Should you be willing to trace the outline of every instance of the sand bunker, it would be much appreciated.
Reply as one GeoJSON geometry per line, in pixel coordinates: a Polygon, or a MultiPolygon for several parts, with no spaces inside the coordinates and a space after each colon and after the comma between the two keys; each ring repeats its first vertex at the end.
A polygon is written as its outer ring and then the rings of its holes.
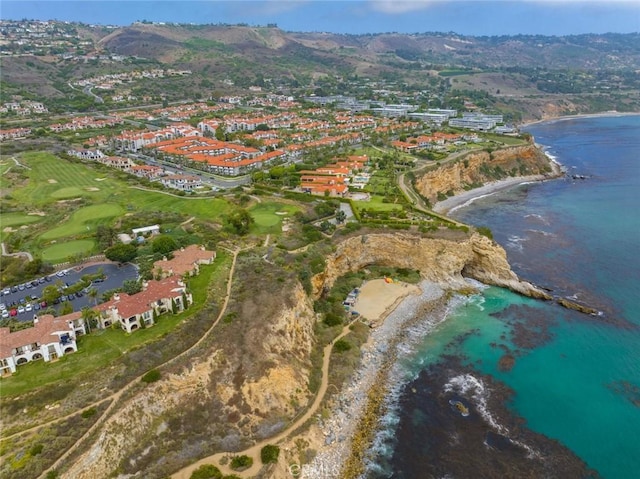
{"type": "Polygon", "coordinates": [[[35,212],[31,212],[27,213],[27,215],[40,216],[46,216],[46,213],[41,211],[37,211],[35,212]]]}
{"type": "Polygon", "coordinates": [[[106,180],[106,176],[105,178],[95,178],[95,181],[102,181],[106,180]]]}
{"type": "Polygon", "coordinates": [[[90,191],[100,191],[100,189],[96,187],[88,187],[86,188],[85,189],[85,190],[90,191]]]}
{"type": "Polygon", "coordinates": [[[48,183],[53,184],[58,183],[58,181],[54,179],[48,179],[48,181],[47,179],[48,183]]]}
{"type": "Polygon", "coordinates": [[[286,215],[289,213],[286,211],[278,211],[274,213],[277,215],[286,215]]]}

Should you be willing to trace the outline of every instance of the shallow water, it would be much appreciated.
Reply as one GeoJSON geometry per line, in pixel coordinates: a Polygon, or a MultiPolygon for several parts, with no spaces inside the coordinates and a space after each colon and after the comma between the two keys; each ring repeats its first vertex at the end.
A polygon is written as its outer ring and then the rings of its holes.
{"type": "Polygon", "coordinates": [[[582,462],[605,478],[633,478],[640,468],[640,257],[637,253],[640,235],[640,116],[575,119],[531,126],[528,131],[572,174],[585,176],[526,185],[481,199],[455,212],[455,217],[470,224],[490,226],[497,242],[504,246],[514,270],[523,278],[552,289],[554,294],[574,298],[603,311],[600,317],[589,316],[493,287],[484,289],[480,295],[458,300],[447,320],[433,332],[406,344],[395,372],[393,393],[389,398],[390,413],[372,451],[368,477],[466,477],[476,466],[481,477],[528,477],[522,473],[504,472],[532,470],[547,477],[584,477],[590,474],[582,462]],[[445,383],[468,375],[486,386],[485,397],[472,390],[446,391],[445,383]],[[469,403],[472,412],[465,424],[447,402],[455,394],[469,403]],[[524,452],[529,444],[541,453],[542,461],[524,452]],[[485,464],[474,459],[484,454],[493,457],[485,464]],[[464,435],[484,441],[466,441],[464,435]],[[441,437],[436,445],[428,437],[441,437]]]}

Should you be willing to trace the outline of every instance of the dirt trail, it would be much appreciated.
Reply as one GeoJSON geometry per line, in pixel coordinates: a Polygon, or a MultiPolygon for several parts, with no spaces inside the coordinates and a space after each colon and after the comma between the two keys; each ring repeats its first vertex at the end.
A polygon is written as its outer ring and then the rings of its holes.
{"type": "Polygon", "coordinates": [[[260,456],[261,449],[268,444],[276,444],[284,440],[293,432],[300,427],[316,413],[325,395],[329,384],[328,375],[332,349],[334,344],[350,332],[350,323],[344,327],[340,334],[329,344],[323,350],[322,379],[319,389],[313,402],[304,413],[292,422],[285,430],[270,438],[260,441],[246,450],[233,453],[228,452],[218,453],[202,459],[190,465],[175,473],[171,477],[174,479],[188,479],[195,470],[199,467],[206,464],[214,464],[221,470],[223,474],[234,474],[243,478],[249,478],[257,475],[262,467],[260,456]],[[247,455],[253,459],[253,466],[242,471],[234,471],[227,465],[222,465],[220,461],[231,456],[237,455],[247,455]]]}
{"type": "MultiPolygon", "coordinates": [[[[44,479],[48,472],[56,469],[67,460],[70,454],[80,447],[86,439],[108,419],[111,412],[117,407],[121,407],[119,399],[134,385],[138,383],[144,374],[134,379],[117,392],[93,404],[85,406],[85,409],[96,406],[106,401],[111,401],[111,403],[96,423],[86,431],[84,435],[72,446],[50,467],[42,473],[39,477],[44,479]]],[[[194,344],[189,348],[177,356],[156,367],[159,368],[170,364],[196,348],[208,337],[217,325],[224,315],[230,298],[231,290],[237,257],[242,249],[233,250],[233,258],[227,282],[227,288],[225,298],[218,316],[207,332],[194,344]]],[[[45,423],[3,438],[8,439],[67,419],[79,413],[81,411],[74,411],[74,412],[45,423]]]]}

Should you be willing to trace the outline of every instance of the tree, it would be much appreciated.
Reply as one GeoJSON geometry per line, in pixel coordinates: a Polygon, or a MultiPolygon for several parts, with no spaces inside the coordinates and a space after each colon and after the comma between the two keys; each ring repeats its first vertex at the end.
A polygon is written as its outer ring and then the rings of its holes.
{"type": "Polygon", "coordinates": [[[138,293],[142,291],[142,285],[140,281],[132,279],[128,280],[125,280],[122,284],[122,291],[128,294],[131,295],[138,293]]]}
{"type": "Polygon", "coordinates": [[[113,246],[105,250],[105,255],[109,260],[116,261],[121,263],[125,263],[131,261],[136,257],[137,253],[137,249],[135,245],[131,244],[124,244],[120,243],[113,246]]]}
{"type": "Polygon", "coordinates": [[[245,209],[240,208],[234,212],[227,216],[227,223],[230,229],[238,235],[243,236],[249,233],[251,225],[254,223],[254,220],[250,213],[245,209]]]}
{"type": "Polygon", "coordinates": [[[46,303],[51,304],[60,297],[61,293],[57,287],[53,285],[49,285],[44,288],[42,292],[42,300],[48,302],[46,303]]]}
{"type": "Polygon", "coordinates": [[[92,288],[88,290],[87,295],[94,300],[94,305],[98,306],[97,305],[97,301],[98,291],[95,287],[92,287],[92,288]]]}
{"type": "Polygon", "coordinates": [[[197,469],[191,474],[190,479],[222,479],[223,476],[221,472],[215,465],[209,464],[204,464],[197,469]]]}
{"type": "Polygon", "coordinates": [[[114,245],[116,238],[116,234],[114,229],[110,227],[103,225],[98,225],[95,232],[96,239],[98,243],[103,250],[110,247],[114,245]]]}
{"type": "Polygon", "coordinates": [[[89,307],[84,307],[81,311],[83,320],[85,324],[88,328],[88,332],[91,332],[91,328],[96,326],[97,312],[89,307]]]}
{"type": "Polygon", "coordinates": [[[261,449],[261,460],[263,464],[276,463],[278,459],[280,448],[275,445],[268,444],[261,449]]]}
{"type": "Polygon", "coordinates": [[[152,243],[152,249],[154,253],[159,253],[163,255],[167,255],[177,249],[178,249],[178,245],[175,240],[171,237],[167,235],[160,235],[155,238],[152,243]]]}
{"type": "Polygon", "coordinates": [[[60,309],[60,315],[63,316],[72,313],[74,310],[72,303],[69,301],[65,301],[62,305],[60,309]]]}
{"type": "Polygon", "coordinates": [[[346,214],[343,210],[339,209],[336,213],[336,219],[337,223],[343,223],[346,219],[346,214]]]}

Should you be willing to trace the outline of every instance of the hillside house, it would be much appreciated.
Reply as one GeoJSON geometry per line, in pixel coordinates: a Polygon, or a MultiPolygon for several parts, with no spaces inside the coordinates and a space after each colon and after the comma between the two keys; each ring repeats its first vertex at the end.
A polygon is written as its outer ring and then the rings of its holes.
{"type": "Polygon", "coordinates": [[[67,354],[77,351],[76,336],[85,333],[84,325],[79,312],[57,318],[52,315],[46,314],[34,317],[34,327],[12,332],[7,328],[0,328],[0,375],[15,373],[18,365],[25,364],[32,361],[42,359],[46,362],[55,360],[67,354]]]}
{"type": "Polygon", "coordinates": [[[161,260],[155,262],[153,266],[153,271],[159,273],[162,278],[174,275],[182,277],[186,274],[193,276],[199,274],[199,265],[204,264],[212,264],[216,256],[216,252],[206,250],[203,246],[191,245],[173,252],[173,259],[167,259],[166,257],[161,260]]]}
{"type": "Polygon", "coordinates": [[[95,308],[98,313],[99,328],[105,328],[118,323],[123,330],[129,333],[141,328],[152,326],[155,322],[155,317],[173,311],[174,307],[179,312],[185,310],[193,302],[191,293],[187,292],[185,283],[176,275],[159,281],[152,280],[145,283],[141,292],[133,295],[123,293],[115,294],[110,301],[100,304],[95,308]]]}

